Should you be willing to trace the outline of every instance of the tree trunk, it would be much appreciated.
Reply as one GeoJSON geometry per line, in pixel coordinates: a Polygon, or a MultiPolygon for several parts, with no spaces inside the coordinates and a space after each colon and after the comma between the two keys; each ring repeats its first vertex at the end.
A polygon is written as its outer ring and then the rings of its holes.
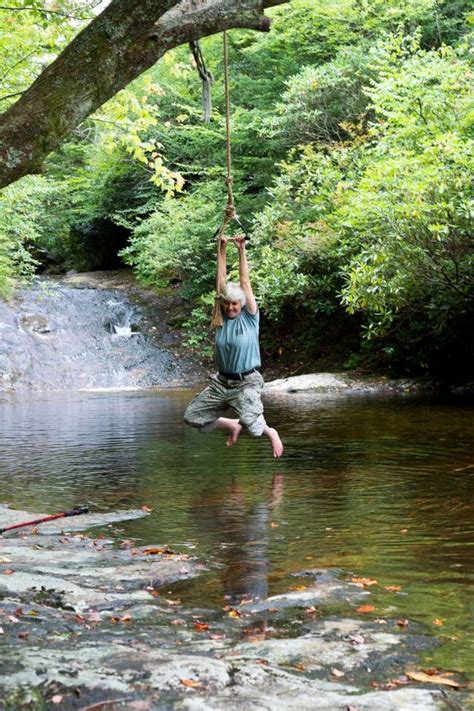
{"type": "Polygon", "coordinates": [[[269,30],[269,22],[263,13],[265,8],[285,3],[289,0],[112,0],[105,10],[84,29],[37,79],[15,104],[0,116],[0,188],[29,173],[39,172],[45,158],[79,123],[152,65],[168,50],[182,44],[235,27],[269,30]]]}

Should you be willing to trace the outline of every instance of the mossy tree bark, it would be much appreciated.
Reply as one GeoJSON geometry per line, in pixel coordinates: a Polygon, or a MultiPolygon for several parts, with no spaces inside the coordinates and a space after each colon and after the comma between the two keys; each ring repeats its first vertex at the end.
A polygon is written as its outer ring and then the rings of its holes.
{"type": "Polygon", "coordinates": [[[247,28],[265,31],[269,29],[269,20],[263,15],[266,8],[285,3],[289,0],[113,0],[103,12],[81,31],[50,66],[44,71],[14,105],[0,116],[0,188],[30,173],[39,172],[45,158],[84,119],[153,64],[171,48],[232,28],[247,28]]]}

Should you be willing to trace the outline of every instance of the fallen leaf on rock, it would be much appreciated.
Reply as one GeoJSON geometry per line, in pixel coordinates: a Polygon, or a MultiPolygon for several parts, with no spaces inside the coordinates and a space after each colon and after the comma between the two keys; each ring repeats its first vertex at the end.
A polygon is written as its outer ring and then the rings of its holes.
{"type": "Polygon", "coordinates": [[[416,672],[406,672],[406,674],[411,680],[424,683],[431,683],[445,685],[455,688],[459,688],[463,685],[445,676],[427,674],[421,671],[416,672]]]}
{"type": "Polygon", "coordinates": [[[357,608],[356,609],[357,612],[362,613],[369,613],[374,611],[375,610],[375,606],[368,604],[364,604],[366,605],[362,605],[357,608]]]}
{"type": "Polygon", "coordinates": [[[178,618],[178,619],[171,620],[170,624],[175,625],[184,625],[185,623],[185,621],[181,619],[178,618]]]}
{"type": "Polygon", "coordinates": [[[252,627],[247,627],[242,629],[243,634],[248,636],[265,634],[264,633],[264,629],[261,627],[254,626],[256,627],[254,627],[250,626],[252,627]]]}
{"type": "Polygon", "coordinates": [[[407,627],[409,623],[408,619],[401,619],[397,620],[397,625],[402,628],[403,628],[407,627]]]}
{"type": "Polygon", "coordinates": [[[199,632],[207,631],[209,628],[209,624],[200,622],[196,622],[195,624],[194,622],[194,629],[199,632]]]}
{"type": "Polygon", "coordinates": [[[124,614],[120,619],[120,621],[127,623],[131,621],[132,619],[131,615],[129,614],[124,614]]]}
{"type": "Polygon", "coordinates": [[[401,590],[401,586],[397,585],[390,585],[384,587],[385,590],[391,592],[397,592],[401,590]]]}
{"type": "Polygon", "coordinates": [[[365,577],[351,577],[351,582],[362,585],[362,586],[366,587],[379,584],[377,580],[365,577]]]}
{"type": "Polygon", "coordinates": [[[142,511],[147,512],[152,512],[153,510],[153,509],[146,505],[143,505],[141,508],[142,511]]]}
{"type": "Polygon", "coordinates": [[[226,638],[226,634],[224,633],[211,633],[210,635],[210,639],[213,640],[223,639],[226,638]]]}
{"type": "Polygon", "coordinates": [[[11,569],[4,569],[6,570],[2,571],[4,575],[8,575],[7,576],[11,575],[15,573],[15,570],[11,569]]]}
{"type": "Polygon", "coordinates": [[[63,695],[57,694],[51,698],[51,702],[54,704],[60,704],[63,700],[63,695]]]}
{"type": "Polygon", "coordinates": [[[350,637],[349,638],[352,643],[357,644],[361,644],[365,643],[365,638],[360,635],[350,635],[350,637]]]}
{"type": "Polygon", "coordinates": [[[29,635],[30,634],[26,631],[23,631],[18,633],[18,638],[23,639],[27,639],[29,635]]]}
{"type": "Polygon", "coordinates": [[[204,684],[202,684],[202,682],[196,680],[188,679],[180,679],[181,684],[187,687],[192,688],[206,688],[204,684]]]}
{"type": "Polygon", "coordinates": [[[150,547],[146,548],[142,551],[143,555],[154,555],[163,554],[172,555],[176,555],[176,552],[166,547],[150,547]]]}
{"type": "Polygon", "coordinates": [[[345,675],[344,672],[335,668],[331,668],[331,670],[330,670],[332,675],[338,678],[342,677],[345,675]]]}
{"type": "Polygon", "coordinates": [[[233,609],[228,612],[228,616],[234,618],[240,618],[242,615],[243,614],[238,611],[233,609]]]}
{"type": "Polygon", "coordinates": [[[406,675],[402,675],[396,679],[392,679],[391,681],[397,685],[406,685],[412,682],[410,680],[406,675]]]}
{"type": "Polygon", "coordinates": [[[16,623],[20,623],[20,620],[16,617],[12,615],[10,615],[9,617],[8,615],[8,620],[13,623],[16,624],[16,623]]]}
{"type": "Polygon", "coordinates": [[[292,668],[298,671],[305,672],[307,668],[304,664],[300,663],[296,663],[292,665],[292,668]]]}

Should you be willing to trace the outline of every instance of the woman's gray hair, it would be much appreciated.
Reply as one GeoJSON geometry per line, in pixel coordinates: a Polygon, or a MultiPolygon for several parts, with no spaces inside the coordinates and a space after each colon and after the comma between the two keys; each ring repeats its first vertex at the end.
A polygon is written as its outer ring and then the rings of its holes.
{"type": "Polygon", "coordinates": [[[244,292],[242,288],[239,284],[232,282],[228,282],[225,287],[223,291],[220,295],[221,299],[228,301],[239,301],[242,308],[246,305],[246,297],[244,292]]]}

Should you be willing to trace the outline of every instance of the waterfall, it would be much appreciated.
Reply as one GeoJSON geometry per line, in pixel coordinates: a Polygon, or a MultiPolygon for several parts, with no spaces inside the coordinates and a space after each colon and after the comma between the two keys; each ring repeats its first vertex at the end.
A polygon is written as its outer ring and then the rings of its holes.
{"type": "MultiPolygon", "coordinates": [[[[150,315],[144,306],[131,303],[124,292],[99,288],[74,288],[63,282],[41,277],[30,286],[17,292],[10,302],[0,301],[0,391],[51,390],[70,390],[112,388],[142,388],[183,384],[184,372],[189,365],[184,359],[177,359],[170,350],[158,346],[156,337],[149,334],[150,315]]],[[[155,322],[154,331],[159,331],[160,324],[155,322]]]]}

